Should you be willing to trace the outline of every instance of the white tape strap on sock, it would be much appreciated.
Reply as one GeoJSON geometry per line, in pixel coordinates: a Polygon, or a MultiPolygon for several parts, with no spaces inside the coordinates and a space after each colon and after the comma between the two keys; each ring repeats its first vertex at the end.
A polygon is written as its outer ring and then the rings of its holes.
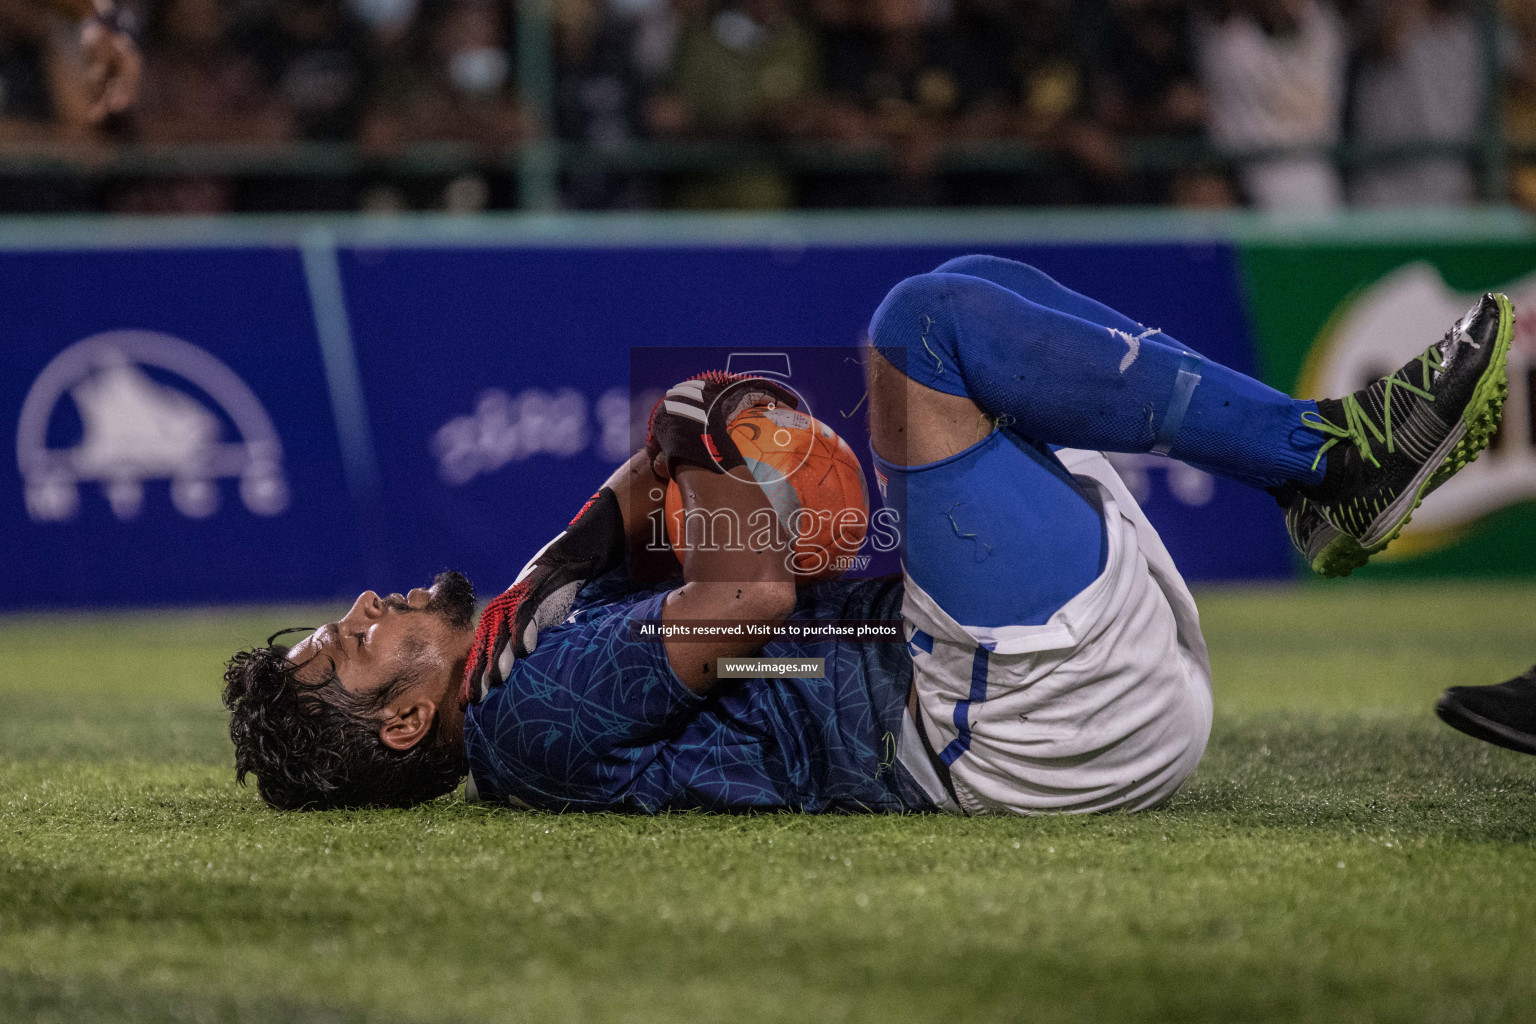
{"type": "Polygon", "coordinates": [[[1202,378],[1200,371],[1203,361],[1200,356],[1185,352],[1182,357],[1164,418],[1155,438],[1151,452],[1165,456],[1169,454],[1186,415],[1194,391],[1202,378]]]}

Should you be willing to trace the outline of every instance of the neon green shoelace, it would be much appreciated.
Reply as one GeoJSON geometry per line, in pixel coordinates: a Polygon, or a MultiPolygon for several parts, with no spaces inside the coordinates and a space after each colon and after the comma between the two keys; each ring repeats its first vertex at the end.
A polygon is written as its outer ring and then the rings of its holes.
{"type": "Polygon", "coordinates": [[[1341,400],[1346,423],[1342,427],[1311,411],[1302,413],[1301,418],[1304,425],[1331,436],[1320,448],[1310,468],[1316,469],[1326,452],[1344,440],[1352,441],[1366,461],[1379,469],[1380,464],[1372,449],[1371,439],[1384,444],[1389,455],[1395,451],[1391,413],[1393,388],[1402,388],[1431,402],[1436,399],[1429,390],[1432,370],[1443,370],[1446,366],[1439,357],[1435,346],[1431,346],[1418,356],[1422,371],[1422,388],[1393,374],[1386,379],[1383,407],[1383,427],[1379,428],[1352,393],[1341,400]]]}

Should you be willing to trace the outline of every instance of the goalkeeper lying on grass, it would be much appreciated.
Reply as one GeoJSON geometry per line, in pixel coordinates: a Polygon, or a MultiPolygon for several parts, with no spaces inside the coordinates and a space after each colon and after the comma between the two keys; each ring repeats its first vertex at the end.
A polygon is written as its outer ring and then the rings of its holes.
{"type": "Polygon", "coordinates": [[[1034,813],[1146,809],[1168,799],[1196,768],[1212,717],[1209,665],[1194,603],[1159,538],[1101,452],[1160,452],[1269,491],[1281,503],[1291,537],[1315,571],[1345,575],[1394,539],[1421,498],[1486,447],[1501,415],[1513,314],[1507,298],[1487,294],[1440,340],[1395,373],[1341,400],[1297,401],[1211,361],[1017,262],[969,256],[897,285],[874,315],[868,351],[872,442],[892,507],[902,510],[901,578],[794,585],[781,547],[689,552],[681,580],[642,586],[629,575],[662,477],[678,482],[687,507],[749,516],[770,507],[724,428],[741,407],[794,400],[767,382],[710,375],[678,384],[653,414],[651,439],[474,622],[471,584],[454,572],[404,596],[364,593],[347,614],[290,648],[274,643],[235,655],[224,676],[238,775],[255,774],[262,797],[279,808],[417,804],[449,791],[468,773],[470,795],[524,807],[652,812],[670,808],[1034,813]],[[660,643],[635,636],[636,623],[710,620],[901,619],[907,644],[733,640],[660,643]],[[717,680],[716,658],[757,655],[826,659],[823,679],[717,680]],[[961,502],[972,517],[962,535],[948,515],[961,502]]]}

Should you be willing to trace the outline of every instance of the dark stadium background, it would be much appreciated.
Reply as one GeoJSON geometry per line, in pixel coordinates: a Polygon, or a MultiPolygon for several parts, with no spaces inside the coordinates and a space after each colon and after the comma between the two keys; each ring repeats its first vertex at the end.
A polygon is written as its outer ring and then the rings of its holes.
{"type": "Polygon", "coordinates": [[[526,209],[731,209],[1155,205],[1194,209],[1322,203],[1339,199],[1259,186],[1240,166],[1308,152],[1342,172],[1349,205],[1456,207],[1478,202],[1536,203],[1536,8],[1523,0],[991,0],[149,0],[128,5],[139,28],[147,69],[139,108],[97,129],[83,124],[68,32],[21,0],[0,7],[0,207],[9,212],[181,213],[526,209]],[[1303,52],[1301,74],[1265,71],[1266,51],[1303,52]]]}

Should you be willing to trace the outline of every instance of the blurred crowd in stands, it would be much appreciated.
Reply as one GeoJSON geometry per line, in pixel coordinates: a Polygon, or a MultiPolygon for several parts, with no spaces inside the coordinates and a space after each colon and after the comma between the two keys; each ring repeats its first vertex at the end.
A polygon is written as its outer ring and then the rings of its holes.
{"type": "Polygon", "coordinates": [[[549,0],[548,93],[528,97],[519,41],[516,0],[141,0],[131,3],[146,67],[138,107],[97,127],[81,118],[72,29],[27,0],[0,0],[0,209],[141,211],[482,209],[517,204],[515,145],[544,137],[561,140],[563,153],[622,154],[638,146],[694,153],[689,169],[571,160],[559,175],[559,203],[570,208],[733,208],[968,205],[1157,204],[1317,211],[1343,206],[1459,206],[1485,199],[1489,181],[1517,202],[1536,207],[1536,160],[1522,161],[1519,146],[1536,143],[1536,0],[1138,0],[549,0]],[[167,144],[230,144],[275,154],[309,143],[344,143],[356,166],[346,173],[179,173],[151,168],[92,173],[92,156],[126,144],[148,154],[167,144]],[[455,143],[467,166],[438,172],[414,170],[407,157],[434,143],[455,143]],[[16,161],[55,153],[62,168],[41,174],[16,161]],[[1507,162],[1486,144],[1495,125],[1516,149],[1507,162]],[[875,153],[879,163],[838,161],[875,153]]]}

